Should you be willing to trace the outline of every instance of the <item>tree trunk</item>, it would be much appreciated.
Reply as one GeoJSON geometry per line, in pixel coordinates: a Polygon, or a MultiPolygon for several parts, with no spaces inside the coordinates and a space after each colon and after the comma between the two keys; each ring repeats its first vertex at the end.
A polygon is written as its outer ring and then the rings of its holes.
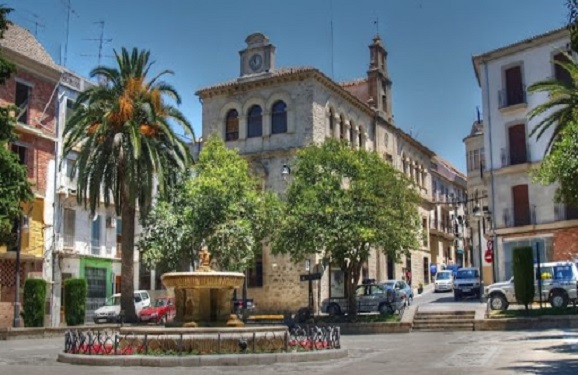
{"type": "Polygon", "coordinates": [[[121,264],[121,310],[124,311],[124,318],[126,323],[133,323],[138,321],[136,314],[134,300],[134,244],[135,222],[135,202],[130,200],[129,188],[124,181],[120,181],[121,185],[121,205],[122,231],[121,264]]]}
{"type": "Polygon", "coordinates": [[[350,264],[348,268],[347,268],[345,273],[348,303],[348,316],[353,317],[357,316],[358,308],[358,304],[356,293],[356,288],[358,284],[359,280],[359,276],[361,267],[361,263],[357,264],[357,263],[350,264]]]}

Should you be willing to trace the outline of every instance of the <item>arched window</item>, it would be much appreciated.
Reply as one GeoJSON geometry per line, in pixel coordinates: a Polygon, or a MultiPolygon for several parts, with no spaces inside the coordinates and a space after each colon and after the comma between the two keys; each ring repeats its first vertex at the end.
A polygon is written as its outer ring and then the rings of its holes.
{"type": "Polygon", "coordinates": [[[226,116],[226,120],[225,141],[231,141],[239,139],[239,119],[237,110],[232,109],[228,111],[226,116]]]}
{"type": "Polygon", "coordinates": [[[247,137],[249,138],[254,137],[258,137],[262,136],[262,110],[260,106],[255,105],[250,108],[248,113],[247,126],[248,124],[247,131],[247,137]]]}
{"type": "Polygon", "coordinates": [[[330,135],[333,136],[334,124],[334,114],[333,110],[330,110],[329,117],[329,125],[330,135]]]}
{"type": "Polygon", "coordinates": [[[340,118],[340,139],[346,139],[346,138],[345,120],[342,115],[340,118]]]}
{"type": "Polygon", "coordinates": [[[353,122],[350,122],[350,126],[349,141],[351,147],[353,147],[354,143],[355,137],[354,131],[355,127],[353,122]]]}
{"type": "Polygon", "coordinates": [[[272,105],[272,134],[287,133],[287,117],[286,104],[282,101],[278,101],[272,105]]]}
{"type": "Polygon", "coordinates": [[[365,146],[363,142],[363,130],[360,126],[358,134],[358,142],[359,148],[364,148],[365,146]]]}

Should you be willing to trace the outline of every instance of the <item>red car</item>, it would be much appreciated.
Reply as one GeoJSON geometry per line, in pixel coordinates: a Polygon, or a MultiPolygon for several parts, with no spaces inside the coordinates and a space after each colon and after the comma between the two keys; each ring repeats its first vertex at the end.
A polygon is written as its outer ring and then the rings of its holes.
{"type": "Polygon", "coordinates": [[[139,315],[139,321],[147,323],[163,324],[173,319],[176,311],[174,298],[161,297],[156,299],[152,305],[142,310],[139,315]]]}

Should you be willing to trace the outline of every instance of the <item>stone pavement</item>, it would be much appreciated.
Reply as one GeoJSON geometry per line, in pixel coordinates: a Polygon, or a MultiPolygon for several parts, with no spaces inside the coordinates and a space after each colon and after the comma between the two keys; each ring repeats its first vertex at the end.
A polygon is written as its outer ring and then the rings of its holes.
{"type": "Polygon", "coordinates": [[[172,374],[187,374],[204,375],[227,374],[234,372],[256,375],[277,373],[306,375],[327,374],[334,375],[357,374],[413,374],[417,375],[492,374],[578,374],[578,330],[547,330],[543,331],[498,332],[463,332],[423,333],[351,336],[342,337],[343,346],[349,350],[349,357],[328,362],[304,363],[288,363],[269,365],[255,365],[244,367],[175,368],[167,369],[75,366],[57,363],[55,359],[63,344],[63,339],[0,341],[0,374],[19,375],[38,373],[45,375],[69,375],[116,374],[122,371],[123,375],[142,375],[153,374],[158,375],[159,371],[168,371],[172,374]]]}

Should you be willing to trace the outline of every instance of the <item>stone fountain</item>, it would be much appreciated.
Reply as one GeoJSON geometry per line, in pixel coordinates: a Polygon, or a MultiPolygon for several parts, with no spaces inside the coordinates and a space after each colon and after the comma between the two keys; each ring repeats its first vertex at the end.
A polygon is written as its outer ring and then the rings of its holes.
{"type": "Polygon", "coordinates": [[[244,325],[235,314],[231,314],[231,302],[234,289],[242,286],[245,278],[244,273],[214,271],[210,266],[210,254],[206,245],[199,253],[200,263],[198,270],[191,272],[175,272],[163,274],[161,278],[163,285],[167,288],[174,288],[176,313],[173,326],[193,327],[202,326],[223,326],[240,327],[244,325]]]}

